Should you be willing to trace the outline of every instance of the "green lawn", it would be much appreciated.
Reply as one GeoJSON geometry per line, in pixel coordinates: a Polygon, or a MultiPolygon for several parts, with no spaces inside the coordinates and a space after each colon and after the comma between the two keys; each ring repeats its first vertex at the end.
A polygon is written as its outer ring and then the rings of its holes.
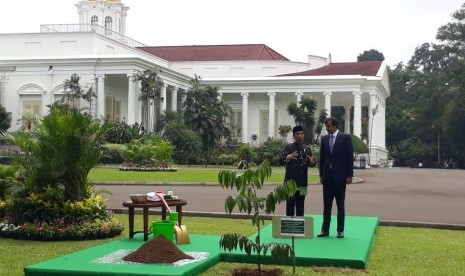
{"type": "MultiPolygon", "coordinates": [[[[218,173],[221,169],[179,168],[177,172],[145,172],[125,171],[121,171],[116,168],[111,168],[99,167],[91,170],[89,175],[90,181],[124,181],[147,182],[180,182],[185,183],[190,182],[199,183],[206,183],[210,182],[214,183],[218,183],[218,173]]],[[[271,176],[267,182],[279,183],[283,181],[284,177],[284,171],[282,167],[275,167],[271,176]]],[[[312,168],[309,172],[309,182],[318,182],[317,173],[318,173],[316,169],[312,168]]]]}
{"type": "MultiPolygon", "coordinates": [[[[296,267],[296,275],[411,275],[465,275],[465,231],[461,231],[415,228],[385,227],[379,227],[370,259],[366,270],[360,270],[333,268],[324,268],[296,267]]],[[[115,239],[126,238],[127,234],[127,226],[122,235],[113,239],[90,241],[54,242],[24,241],[0,238],[0,275],[18,276],[24,275],[23,270],[25,266],[92,246],[108,242],[115,239]]],[[[246,234],[252,234],[255,230],[249,220],[235,220],[232,224],[230,219],[191,217],[186,216],[183,220],[188,227],[189,233],[196,234],[219,234],[235,232],[246,234]]],[[[237,267],[237,264],[221,263],[202,274],[202,276],[210,276],[229,275],[228,268],[237,267]]],[[[118,219],[127,224],[127,215],[117,215],[118,219]]],[[[286,275],[292,275],[292,267],[283,267],[286,275]]],[[[136,223],[141,224],[141,215],[136,215],[136,223]]]]}

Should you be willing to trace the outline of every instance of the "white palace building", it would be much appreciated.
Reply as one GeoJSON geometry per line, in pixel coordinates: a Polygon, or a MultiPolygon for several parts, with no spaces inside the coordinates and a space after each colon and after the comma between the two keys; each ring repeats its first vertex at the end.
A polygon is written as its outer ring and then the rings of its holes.
{"type": "MultiPolygon", "coordinates": [[[[12,115],[12,126],[8,131],[15,131],[21,127],[20,119],[26,111],[33,112],[40,116],[47,114],[47,105],[63,98],[64,82],[74,73],[80,75],[82,86],[93,87],[97,93],[97,98],[91,109],[95,116],[102,116],[131,124],[138,122],[144,124],[147,130],[152,130],[150,122],[166,110],[180,110],[184,92],[190,87],[190,80],[197,74],[205,83],[219,85],[222,99],[232,107],[233,113],[231,124],[237,126],[234,134],[243,142],[252,143],[251,136],[256,135],[261,142],[270,137],[278,137],[278,125],[294,125],[294,118],[287,113],[287,105],[292,102],[299,102],[302,97],[310,97],[318,101],[318,112],[325,109],[329,115],[333,106],[342,106],[346,112],[344,130],[360,137],[364,133],[371,133],[371,163],[375,164],[379,159],[388,159],[385,143],[385,113],[386,99],[390,94],[387,68],[384,62],[378,61],[334,63],[328,58],[310,55],[307,62],[293,62],[264,44],[184,46],[147,46],[126,36],[126,20],[128,9],[120,0],[83,0],[76,4],[80,24],[42,25],[39,33],[14,33],[0,34],[0,102],[12,115]],[[145,118],[138,97],[140,92],[138,83],[134,81],[135,72],[155,67],[161,69],[161,76],[165,85],[160,100],[152,103],[149,118],[145,118]],[[362,109],[373,110],[376,106],[378,111],[374,116],[369,112],[365,131],[362,131],[362,109]]],[[[88,103],[81,100],[80,107],[85,107],[88,103]]]]}

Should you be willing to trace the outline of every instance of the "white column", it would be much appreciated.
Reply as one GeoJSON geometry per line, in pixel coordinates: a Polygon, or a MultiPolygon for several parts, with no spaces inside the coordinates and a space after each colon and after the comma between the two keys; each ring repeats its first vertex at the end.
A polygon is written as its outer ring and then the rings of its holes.
{"type": "Polygon", "coordinates": [[[350,106],[346,106],[344,107],[345,111],[344,117],[345,123],[344,127],[345,131],[344,132],[348,134],[351,134],[350,123],[350,106]]]}
{"type": "Polygon", "coordinates": [[[354,110],[353,129],[353,134],[360,138],[361,138],[361,92],[359,91],[355,91],[354,93],[353,91],[354,101],[354,110]]]}
{"type": "Polygon", "coordinates": [[[249,93],[241,93],[242,99],[242,141],[243,143],[247,143],[248,141],[248,99],[249,93]]]}
{"type": "Polygon", "coordinates": [[[129,125],[133,125],[136,121],[136,95],[135,86],[136,86],[134,81],[135,79],[135,75],[133,74],[129,74],[127,75],[128,79],[128,92],[127,113],[127,124],[129,125]]]}
{"type": "Polygon", "coordinates": [[[141,86],[141,81],[136,81],[135,83],[136,89],[135,87],[136,104],[135,102],[136,110],[136,122],[142,123],[142,114],[143,110],[142,105],[142,101],[139,101],[139,99],[141,92],[140,90],[141,86]]]}
{"type": "Polygon", "coordinates": [[[223,94],[220,92],[219,93],[218,98],[217,96],[218,101],[221,101],[222,99],[223,94]]]}
{"type": "Polygon", "coordinates": [[[330,117],[331,115],[331,98],[332,92],[327,92],[329,91],[323,93],[323,94],[325,98],[325,103],[324,101],[325,106],[325,110],[327,114],[327,117],[330,117]]]}
{"type": "Polygon", "coordinates": [[[176,112],[177,110],[177,92],[178,88],[177,87],[173,87],[172,91],[171,92],[171,111],[176,112]]]}
{"type": "Polygon", "coordinates": [[[104,78],[105,80],[105,75],[98,75],[97,77],[98,81],[97,96],[97,117],[100,118],[105,118],[105,85],[104,78]]]}
{"type": "Polygon", "coordinates": [[[165,113],[166,111],[166,105],[167,99],[166,97],[167,93],[168,85],[165,84],[161,89],[160,102],[160,113],[165,113]]]}
{"type": "MultiPolygon", "coordinates": [[[[92,112],[92,116],[95,118],[97,118],[97,104],[98,98],[93,98],[92,100],[94,107],[93,105],[92,112]]],[[[92,81],[92,86],[94,93],[97,93],[98,91],[98,86],[97,77],[96,79],[94,75],[94,77],[92,81]]],[[[53,103],[54,97],[54,95],[51,95],[51,100],[53,103]]]]}
{"type": "Polygon", "coordinates": [[[375,137],[378,138],[375,140],[377,145],[382,148],[385,148],[386,136],[385,132],[386,130],[385,118],[386,114],[386,101],[383,99],[379,99],[379,107],[377,115],[375,116],[374,125],[375,126],[374,133],[375,131],[379,134],[375,137]]]}
{"type": "Polygon", "coordinates": [[[39,115],[44,116],[48,113],[48,107],[46,106],[50,103],[48,101],[50,93],[49,91],[44,91],[42,95],[41,96],[41,114],[39,115]]]}
{"type": "Polygon", "coordinates": [[[303,94],[303,92],[296,92],[295,95],[297,98],[297,104],[300,104],[303,94]]]}
{"type": "Polygon", "coordinates": [[[53,95],[52,89],[53,69],[49,69],[48,72],[48,91],[45,91],[43,95],[42,96],[42,115],[44,116],[48,114],[49,112],[49,108],[48,106],[52,104],[52,99],[53,95]]]}
{"type": "Polygon", "coordinates": [[[269,137],[273,138],[275,133],[275,128],[274,130],[275,124],[275,99],[276,93],[274,92],[270,92],[269,94],[268,92],[269,100],[269,107],[268,116],[269,114],[268,123],[268,137],[269,137]]]}

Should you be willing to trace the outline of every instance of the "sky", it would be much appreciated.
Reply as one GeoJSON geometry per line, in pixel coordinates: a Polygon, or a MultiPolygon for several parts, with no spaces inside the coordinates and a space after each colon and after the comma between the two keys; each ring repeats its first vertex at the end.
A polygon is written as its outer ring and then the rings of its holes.
{"type": "MultiPolygon", "coordinates": [[[[408,63],[416,47],[427,42],[437,43],[435,37],[439,27],[452,21],[451,14],[462,6],[465,0],[121,0],[128,8],[126,36],[150,46],[207,45],[242,44],[265,44],[292,61],[306,62],[308,55],[327,57],[330,53],[333,62],[349,62],[356,61],[357,56],[367,50],[375,49],[383,53],[389,66],[401,62],[408,63]]],[[[76,24],[79,20],[75,5],[79,0],[0,0],[0,33],[40,32],[40,24],[76,24]]]]}

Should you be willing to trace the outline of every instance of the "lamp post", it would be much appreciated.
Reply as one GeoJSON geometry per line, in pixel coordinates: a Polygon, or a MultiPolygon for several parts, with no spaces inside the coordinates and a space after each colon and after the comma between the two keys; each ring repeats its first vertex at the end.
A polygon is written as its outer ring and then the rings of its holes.
{"type": "MultiPolygon", "coordinates": [[[[369,141],[369,148],[368,159],[368,166],[370,166],[372,149],[371,148],[372,144],[372,140],[373,128],[374,118],[378,111],[378,104],[372,109],[371,110],[371,115],[372,113],[371,120],[371,125],[369,141]]],[[[376,160],[377,162],[377,159],[376,160]]]]}
{"type": "Polygon", "coordinates": [[[440,165],[440,130],[438,126],[433,125],[432,128],[436,128],[437,130],[437,161],[439,167],[440,165]]]}

